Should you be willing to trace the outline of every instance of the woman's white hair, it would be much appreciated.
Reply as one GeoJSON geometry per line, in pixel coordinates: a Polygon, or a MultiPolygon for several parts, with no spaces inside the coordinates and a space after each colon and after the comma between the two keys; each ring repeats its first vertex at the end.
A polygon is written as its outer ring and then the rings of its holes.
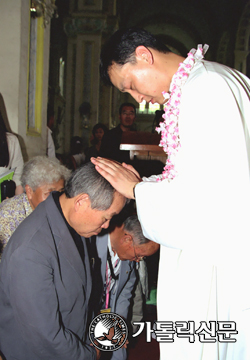
{"type": "Polygon", "coordinates": [[[44,185],[53,183],[57,182],[62,178],[65,182],[69,178],[71,171],[63,165],[55,158],[49,158],[46,156],[36,156],[24,164],[23,170],[21,178],[21,183],[25,191],[25,185],[29,185],[32,189],[34,191],[39,187],[44,185]]]}

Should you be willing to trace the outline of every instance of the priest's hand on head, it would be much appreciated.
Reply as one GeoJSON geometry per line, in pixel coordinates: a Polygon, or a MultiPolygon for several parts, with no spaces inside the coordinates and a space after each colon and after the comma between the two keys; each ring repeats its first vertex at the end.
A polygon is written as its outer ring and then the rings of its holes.
{"type": "Polygon", "coordinates": [[[95,165],[96,169],[104,178],[108,180],[113,187],[120,193],[126,197],[130,199],[134,199],[134,188],[136,184],[142,181],[140,176],[138,172],[130,165],[123,163],[121,164],[115,161],[103,158],[97,157],[99,158],[91,158],[92,163],[95,165]]]}

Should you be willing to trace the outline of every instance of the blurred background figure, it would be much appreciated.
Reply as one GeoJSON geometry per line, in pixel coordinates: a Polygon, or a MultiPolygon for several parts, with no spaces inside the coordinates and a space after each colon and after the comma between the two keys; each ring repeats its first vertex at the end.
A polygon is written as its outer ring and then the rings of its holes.
{"type": "Polygon", "coordinates": [[[100,149],[102,142],[103,136],[108,132],[108,128],[103,124],[99,123],[95,125],[92,130],[92,135],[93,137],[91,141],[92,145],[92,146],[86,149],[86,162],[90,161],[90,158],[100,156],[100,149]]]}
{"type": "Polygon", "coordinates": [[[70,144],[70,153],[66,160],[66,166],[71,170],[75,170],[85,162],[85,156],[83,146],[83,141],[81,137],[77,136],[73,136],[71,139],[70,144]]]}
{"type": "Polygon", "coordinates": [[[71,172],[65,166],[61,165],[57,159],[49,158],[45,156],[37,156],[28,161],[24,166],[21,178],[21,182],[24,193],[15,196],[10,199],[4,200],[0,205],[0,256],[9,239],[15,230],[24,219],[43,201],[47,198],[52,191],[63,191],[65,182],[68,178],[71,172]]]}
{"type": "Polygon", "coordinates": [[[8,132],[1,112],[0,113],[0,177],[6,172],[10,169],[15,168],[13,179],[15,183],[16,187],[15,194],[22,194],[23,190],[20,179],[22,173],[23,165],[23,158],[18,138],[12,133],[8,132]]]}
{"type": "Polygon", "coordinates": [[[55,145],[54,142],[53,137],[54,119],[54,111],[52,107],[48,103],[47,116],[47,144],[46,155],[49,157],[56,157],[55,145]]]}
{"type": "Polygon", "coordinates": [[[122,163],[123,162],[130,163],[129,151],[120,151],[120,145],[122,141],[122,137],[124,132],[134,131],[135,127],[134,123],[136,118],[136,108],[134,104],[126,102],[121,104],[119,110],[119,120],[120,122],[118,126],[110,130],[104,135],[100,151],[101,156],[107,158],[115,160],[122,163]]]}
{"type": "Polygon", "coordinates": [[[56,157],[54,141],[53,142],[52,131],[47,125],[47,156],[50,157],[56,157]]]}
{"type": "Polygon", "coordinates": [[[91,106],[89,102],[85,101],[79,106],[79,114],[80,118],[79,129],[81,131],[81,135],[83,143],[83,147],[84,149],[88,147],[89,143],[89,132],[91,113],[91,106]]]}
{"type": "Polygon", "coordinates": [[[91,106],[89,102],[83,102],[79,107],[79,112],[82,123],[82,127],[84,128],[88,128],[89,124],[89,120],[91,115],[91,106]]]}

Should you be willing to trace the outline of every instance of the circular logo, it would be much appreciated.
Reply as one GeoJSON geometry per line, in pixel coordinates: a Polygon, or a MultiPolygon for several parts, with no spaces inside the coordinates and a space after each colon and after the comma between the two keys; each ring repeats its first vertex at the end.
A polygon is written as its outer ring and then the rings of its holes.
{"type": "Polygon", "coordinates": [[[92,321],[89,327],[89,335],[90,339],[94,346],[100,350],[105,351],[113,351],[117,350],[122,347],[125,343],[127,339],[128,335],[128,329],[126,323],[123,318],[118,315],[114,313],[102,313],[95,317],[92,321]]]}

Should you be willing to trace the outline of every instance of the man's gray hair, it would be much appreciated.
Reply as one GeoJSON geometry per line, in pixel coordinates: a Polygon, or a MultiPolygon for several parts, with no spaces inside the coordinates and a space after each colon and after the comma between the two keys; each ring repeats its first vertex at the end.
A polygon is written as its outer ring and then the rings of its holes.
{"type": "Polygon", "coordinates": [[[99,211],[107,210],[112,204],[114,197],[115,190],[111,184],[95,169],[95,165],[89,162],[76,169],[72,174],[65,186],[65,194],[68,198],[72,198],[78,195],[83,193],[88,194],[91,204],[91,208],[94,209],[101,210],[99,211]]]}
{"type": "Polygon", "coordinates": [[[145,244],[149,242],[150,240],[146,238],[143,234],[141,226],[139,221],[137,215],[133,215],[129,217],[124,221],[124,231],[130,234],[133,238],[134,244],[137,246],[145,244]]]}
{"type": "Polygon", "coordinates": [[[60,164],[59,160],[55,158],[49,158],[46,156],[38,156],[34,157],[24,164],[23,170],[21,178],[21,183],[25,192],[25,185],[29,185],[32,189],[34,191],[39,187],[47,184],[51,184],[57,182],[62,178],[65,182],[69,178],[71,171],[64,166],[60,164]]]}

